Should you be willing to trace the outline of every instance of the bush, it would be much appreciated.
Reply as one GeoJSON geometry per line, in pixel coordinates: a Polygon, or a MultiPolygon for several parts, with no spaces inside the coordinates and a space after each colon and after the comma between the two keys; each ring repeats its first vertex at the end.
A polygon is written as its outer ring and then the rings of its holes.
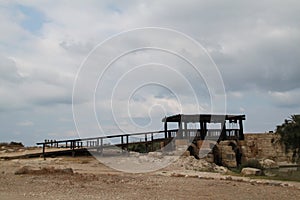
{"type": "Polygon", "coordinates": [[[21,147],[25,147],[24,146],[21,142],[12,142],[14,141],[10,142],[9,146],[21,147]]]}
{"type": "Polygon", "coordinates": [[[15,142],[13,141],[9,143],[5,142],[1,142],[0,145],[0,146],[11,147],[24,147],[24,145],[20,142],[15,142]]]}

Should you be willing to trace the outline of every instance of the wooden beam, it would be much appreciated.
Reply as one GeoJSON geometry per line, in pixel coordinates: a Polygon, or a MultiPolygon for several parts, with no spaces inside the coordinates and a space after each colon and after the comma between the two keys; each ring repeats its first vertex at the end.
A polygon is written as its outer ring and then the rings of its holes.
{"type": "Polygon", "coordinates": [[[243,120],[239,120],[239,140],[244,140],[243,124],[243,120]]]}
{"type": "Polygon", "coordinates": [[[165,138],[167,138],[168,137],[167,132],[168,131],[167,128],[168,130],[167,124],[167,120],[165,120],[164,124],[164,128],[165,138]]]}

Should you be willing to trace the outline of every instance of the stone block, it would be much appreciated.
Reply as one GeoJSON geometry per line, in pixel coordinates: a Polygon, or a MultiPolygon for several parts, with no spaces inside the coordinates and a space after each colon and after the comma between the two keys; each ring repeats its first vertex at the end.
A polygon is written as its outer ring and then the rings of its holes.
{"type": "Polygon", "coordinates": [[[186,146],[187,148],[188,144],[188,141],[185,139],[176,139],[175,142],[176,147],[179,146],[186,146]]]}
{"type": "Polygon", "coordinates": [[[243,168],[241,172],[242,175],[247,176],[258,176],[262,174],[262,171],[260,169],[247,167],[248,168],[243,168]]]}

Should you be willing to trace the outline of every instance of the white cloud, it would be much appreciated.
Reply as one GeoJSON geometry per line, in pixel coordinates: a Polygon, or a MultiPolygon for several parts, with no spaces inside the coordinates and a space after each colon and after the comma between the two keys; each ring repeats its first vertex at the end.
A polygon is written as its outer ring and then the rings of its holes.
{"type": "MultiPolygon", "coordinates": [[[[287,113],[299,108],[300,92],[300,62],[299,58],[300,48],[299,3],[295,1],[265,1],[261,2],[245,1],[241,2],[231,1],[166,1],[142,1],[120,2],[116,4],[110,1],[91,1],[85,2],[75,1],[71,3],[47,1],[6,1],[0,3],[0,52],[0,117],[15,124],[26,121],[24,116],[33,116],[37,119],[41,119],[41,124],[48,122],[47,113],[51,113],[51,121],[45,124],[47,131],[34,128],[27,132],[40,132],[45,135],[50,132],[57,133],[66,133],[72,121],[62,120],[72,118],[71,107],[71,97],[75,76],[80,64],[91,49],[100,42],[113,34],[132,28],[148,26],[159,26],[171,28],[184,32],[196,39],[206,47],[220,69],[228,96],[229,112],[245,112],[250,115],[247,119],[253,120],[256,113],[251,111],[261,104],[265,106],[264,118],[276,116],[282,117],[282,113],[287,113]],[[32,32],[21,23],[29,17],[18,9],[19,4],[35,10],[43,14],[42,24],[37,32],[32,32]],[[62,123],[63,129],[56,128],[51,124],[62,123]],[[17,116],[23,116],[23,119],[13,119],[17,116]],[[9,112],[11,118],[6,117],[9,112]],[[47,129],[56,129],[51,132],[47,129]]],[[[158,106],[152,105],[163,105],[166,112],[175,112],[179,111],[177,102],[168,96],[166,90],[151,96],[146,91],[142,96],[147,99],[143,102],[134,102],[131,112],[136,117],[142,117],[148,114],[159,117],[165,111],[158,106]]],[[[188,69],[184,75],[188,76],[201,101],[199,105],[202,112],[210,111],[210,99],[204,82],[200,82],[188,69]]],[[[176,88],[184,103],[184,112],[193,113],[195,107],[191,93],[176,77],[168,82],[169,86],[176,88]]],[[[138,54],[130,59],[119,63],[126,72],[126,67],[152,59],[148,55],[138,54]]],[[[136,82],[128,82],[120,86],[122,90],[119,94],[128,94],[136,82]]],[[[83,92],[76,102],[82,106],[89,103],[90,99],[83,92]]],[[[145,73],[135,74],[135,81],[143,80],[145,73]]],[[[105,106],[110,105],[109,100],[100,98],[100,104],[105,106]]],[[[127,101],[121,98],[116,104],[127,107],[127,101]]],[[[124,46],[138,41],[144,35],[137,35],[136,40],[128,41],[124,46]]],[[[98,92],[104,95],[109,94],[110,86],[98,92]]],[[[8,125],[2,130],[14,132],[13,127],[8,125]]],[[[158,72],[155,78],[164,78],[165,73],[158,72]]],[[[112,75],[122,75],[123,71],[111,71],[112,75]]],[[[178,60],[173,61],[172,66],[183,65],[178,60]]],[[[180,41],[173,41],[171,45],[180,47],[180,41]]],[[[106,57],[110,51],[116,49],[113,47],[100,57],[106,57]]],[[[167,55],[159,61],[171,61],[167,55]]],[[[103,107],[105,113],[110,111],[110,107],[103,107]]],[[[87,80],[85,85],[89,86],[91,80],[87,80]]],[[[255,126],[254,119],[250,125],[255,126]]],[[[86,88],[87,91],[95,88],[86,88]]],[[[269,125],[264,127],[269,130],[269,125]]]]}
{"type": "Polygon", "coordinates": [[[275,92],[269,91],[269,94],[274,102],[279,106],[286,107],[290,107],[299,108],[300,106],[299,101],[300,103],[300,89],[295,90],[282,92],[275,92]]]}

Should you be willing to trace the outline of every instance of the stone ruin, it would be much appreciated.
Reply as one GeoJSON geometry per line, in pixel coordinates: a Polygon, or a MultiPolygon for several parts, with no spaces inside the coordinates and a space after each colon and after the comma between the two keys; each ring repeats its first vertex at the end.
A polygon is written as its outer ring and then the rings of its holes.
{"type": "MultiPolygon", "coordinates": [[[[200,158],[205,158],[209,162],[224,166],[231,168],[237,167],[240,164],[242,164],[252,159],[270,161],[291,163],[292,161],[293,152],[286,152],[284,147],[279,141],[279,135],[272,133],[257,133],[255,134],[244,134],[244,140],[237,141],[235,140],[227,140],[221,141],[217,143],[213,141],[206,140],[202,141],[201,140],[197,141],[197,146],[200,158]]],[[[177,151],[181,151],[186,148],[188,144],[186,140],[176,140],[175,142],[177,151]]],[[[184,154],[189,156],[189,151],[184,154]]],[[[272,163],[268,165],[272,165],[275,166],[276,164],[272,163]]]]}

